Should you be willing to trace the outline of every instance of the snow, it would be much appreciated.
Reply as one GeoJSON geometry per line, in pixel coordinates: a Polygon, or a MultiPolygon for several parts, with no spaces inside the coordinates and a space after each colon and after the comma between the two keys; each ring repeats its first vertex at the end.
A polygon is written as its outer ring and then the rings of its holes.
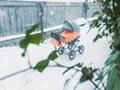
{"type": "MultiPolygon", "coordinates": [[[[30,70],[27,71],[13,76],[0,81],[0,90],[63,90],[63,87],[66,79],[67,80],[74,72],[74,70],[69,71],[69,72],[64,75],[61,74],[64,72],[65,68],[55,67],[48,67],[41,73],[35,70],[30,69],[30,70]]],[[[40,46],[33,45],[31,44],[28,49],[28,53],[29,57],[22,57],[21,54],[24,51],[18,47],[20,46],[8,47],[0,48],[0,58],[1,56],[0,63],[0,69],[1,67],[0,73],[0,77],[3,77],[7,75],[30,67],[27,62],[29,58],[30,61],[32,66],[35,66],[38,61],[46,59],[49,54],[53,49],[54,51],[54,47],[50,42],[50,38],[43,43],[40,44],[40,46]]],[[[92,43],[93,39],[97,33],[97,29],[94,29],[87,33],[89,29],[89,27],[87,23],[85,26],[80,27],[81,30],[80,35],[81,33],[80,44],[82,44],[85,46],[85,50],[84,54],[81,55],[80,56],[78,52],[77,55],[74,60],[70,61],[68,56],[66,55],[60,55],[59,58],[56,59],[56,63],[57,62],[63,65],[70,66],[75,64],[79,62],[84,62],[84,65],[89,66],[99,67],[103,67],[105,61],[109,55],[111,51],[108,46],[109,46],[108,39],[104,38],[101,39],[94,43],[93,42],[92,43]]],[[[93,90],[94,87],[93,84],[88,81],[87,82],[80,84],[79,85],[76,90],[93,90]]],[[[72,81],[66,88],[66,90],[73,90],[74,87],[78,81],[81,74],[82,73],[78,73],[72,81]]],[[[53,64],[52,61],[51,64],[53,64]]]]}

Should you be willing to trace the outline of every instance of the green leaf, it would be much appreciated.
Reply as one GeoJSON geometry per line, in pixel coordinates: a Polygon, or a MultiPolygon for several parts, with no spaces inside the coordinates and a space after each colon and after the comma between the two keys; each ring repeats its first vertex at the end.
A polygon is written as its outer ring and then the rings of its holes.
{"type": "Polygon", "coordinates": [[[120,90],[120,64],[118,65],[117,65],[114,67],[116,72],[113,72],[117,74],[116,75],[114,79],[115,79],[115,82],[113,88],[114,86],[113,90],[120,90]]]}
{"type": "Polygon", "coordinates": [[[88,78],[84,75],[82,75],[79,82],[82,83],[88,80],[88,78]]]}
{"type": "Polygon", "coordinates": [[[35,69],[39,71],[40,72],[41,72],[48,66],[49,62],[49,60],[45,59],[47,60],[43,60],[39,62],[38,62],[34,68],[35,69]]]}
{"type": "Polygon", "coordinates": [[[92,16],[93,17],[101,13],[98,11],[97,11],[95,12],[94,13],[92,16]]]}
{"type": "Polygon", "coordinates": [[[48,57],[48,60],[54,60],[58,57],[57,52],[56,50],[55,50],[51,52],[48,57]]]}
{"type": "Polygon", "coordinates": [[[95,38],[94,37],[93,42],[95,42],[100,38],[101,38],[100,34],[97,34],[95,38]]]}
{"type": "Polygon", "coordinates": [[[108,58],[105,63],[106,67],[107,66],[111,64],[120,58],[120,52],[117,52],[115,53],[108,58]]]}
{"type": "Polygon", "coordinates": [[[26,35],[29,35],[39,27],[40,23],[39,21],[38,23],[37,23],[31,27],[32,28],[26,31],[26,35]]]}
{"type": "Polygon", "coordinates": [[[80,63],[76,64],[77,67],[82,67],[83,66],[83,62],[82,64],[80,63]]]}
{"type": "Polygon", "coordinates": [[[112,12],[111,8],[107,8],[107,7],[103,9],[103,12],[110,16],[111,16],[112,12]]]}
{"type": "Polygon", "coordinates": [[[30,35],[31,39],[30,37],[30,43],[34,44],[39,45],[40,42],[42,38],[42,34],[40,33],[36,33],[38,34],[34,34],[30,35]]]}
{"type": "Polygon", "coordinates": [[[118,74],[119,73],[117,73],[115,68],[113,68],[113,69],[109,71],[108,75],[107,80],[106,90],[120,90],[120,78],[118,74]]]}
{"type": "Polygon", "coordinates": [[[91,67],[87,68],[89,67],[83,67],[82,69],[82,73],[87,79],[92,80],[92,79],[94,76],[94,71],[91,67]]]}
{"type": "Polygon", "coordinates": [[[90,25],[91,28],[97,27],[98,25],[98,19],[95,19],[95,21],[94,19],[90,25]]]}
{"type": "Polygon", "coordinates": [[[114,36],[114,39],[113,40],[115,49],[119,51],[120,49],[120,36],[118,35],[114,36]]]}
{"type": "MultiPolygon", "coordinates": [[[[115,83],[113,87],[114,87],[113,90],[120,90],[120,78],[118,74],[117,73],[115,83]]],[[[110,90],[110,89],[109,88],[109,90],[110,90]]]]}
{"type": "Polygon", "coordinates": [[[30,36],[29,36],[25,37],[25,38],[21,40],[19,44],[20,48],[26,49],[28,46],[30,40],[30,36]]]}

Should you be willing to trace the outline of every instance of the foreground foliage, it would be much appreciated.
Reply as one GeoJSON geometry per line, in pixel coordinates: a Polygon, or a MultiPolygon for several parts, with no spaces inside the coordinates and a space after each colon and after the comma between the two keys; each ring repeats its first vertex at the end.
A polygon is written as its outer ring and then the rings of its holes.
{"type": "Polygon", "coordinates": [[[93,16],[97,16],[97,19],[94,20],[91,25],[91,28],[98,28],[98,33],[93,41],[95,42],[97,40],[105,36],[106,37],[110,37],[111,39],[111,43],[110,47],[112,50],[112,52],[109,58],[106,60],[105,65],[105,66],[109,68],[107,70],[108,76],[107,81],[106,90],[120,90],[120,81],[119,83],[120,79],[120,67],[119,69],[120,65],[120,0],[95,0],[99,5],[101,11],[96,11],[93,15],[93,16]]]}

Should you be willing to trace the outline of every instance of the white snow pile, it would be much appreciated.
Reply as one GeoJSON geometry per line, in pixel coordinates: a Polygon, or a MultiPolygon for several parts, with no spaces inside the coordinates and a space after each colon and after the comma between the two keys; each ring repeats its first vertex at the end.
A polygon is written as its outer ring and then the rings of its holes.
{"type": "MultiPolygon", "coordinates": [[[[29,70],[27,71],[13,76],[0,81],[0,90],[63,90],[63,87],[66,79],[67,80],[74,72],[75,71],[71,71],[62,76],[62,74],[65,69],[66,68],[54,67],[48,67],[41,73],[38,72],[33,70],[29,70]]],[[[9,47],[1,48],[0,51],[0,58],[1,56],[0,63],[0,77],[3,77],[12,73],[28,68],[29,66],[27,62],[28,58],[29,59],[33,67],[38,61],[46,59],[46,58],[53,49],[54,51],[54,47],[50,42],[50,40],[46,40],[45,42],[40,44],[40,46],[30,45],[30,47],[28,49],[28,57],[21,57],[21,53],[24,51],[17,46],[13,47],[9,47]]],[[[105,61],[109,55],[111,51],[109,48],[109,44],[107,39],[105,38],[103,38],[94,43],[93,42],[92,43],[93,39],[97,33],[97,29],[91,30],[88,34],[87,32],[89,29],[89,25],[87,24],[84,26],[80,27],[81,31],[80,34],[81,32],[80,44],[83,44],[85,47],[85,51],[81,56],[78,52],[74,60],[70,61],[68,56],[66,55],[60,55],[55,61],[63,65],[67,65],[68,66],[73,65],[79,62],[84,62],[84,65],[98,67],[103,67],[105,61]]],[[[94,87],[93,84],[88,81],[87,82],[80,84],[76,90],[93,90],[94,87]]],[[[72,90],[79,79],[81,73],[78,73],[69,85],[66,90],[72,90]]],[[[51,64],[53,64],[52,61],[51,64]]]]}

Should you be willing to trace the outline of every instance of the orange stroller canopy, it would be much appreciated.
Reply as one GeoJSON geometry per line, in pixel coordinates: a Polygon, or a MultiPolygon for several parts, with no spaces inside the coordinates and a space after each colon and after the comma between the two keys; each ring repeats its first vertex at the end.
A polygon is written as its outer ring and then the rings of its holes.
{"type": "Polygon", "coordinates": [[[60,35],[64,37],[63,39],[61,36],[60,41],[64,43],[65,43],[69,42],[73,40],[77,37],[81,35],[77,32],[72,31],[68,30],[64,30],[60,35]]]}
{"type": "Polygon", "coordinates": [[[63,43],[67,43],[73,40],[79,36],[80,36],[79,30],[80,31],[79,27],[74,23],[71,23],[67,21],[64,21],[63,28],[62,27],[63,30],[59,36],[58,37],[60,38],[51,38],[51,40],[52,44],[56,46],[60,46],[61,42],[63,43]]]}

